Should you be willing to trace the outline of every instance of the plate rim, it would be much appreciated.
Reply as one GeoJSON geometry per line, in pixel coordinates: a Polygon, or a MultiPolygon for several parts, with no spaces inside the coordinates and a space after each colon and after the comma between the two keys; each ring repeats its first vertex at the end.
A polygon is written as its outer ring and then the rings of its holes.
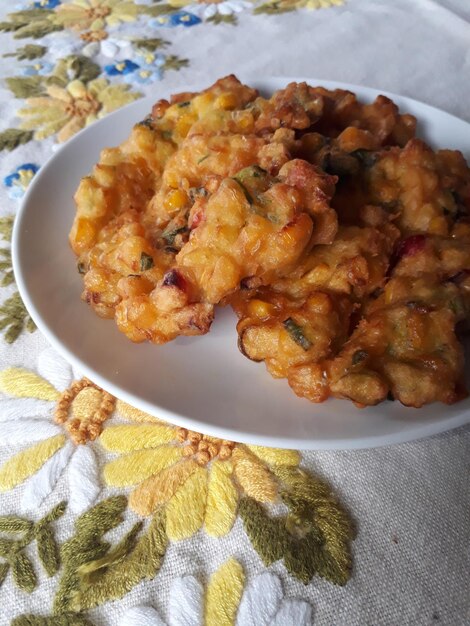
{"type": "MultiPolygon", "coordinates": [[[[67,362],[117,398],[149,414],[162,419],[174,425],[192,430],[201,431],[208,435],[248,444],[288,449],[329,451],[370,449],[409,442],[441,434],[470,423],[470,411],[465,411],[447,419],[425,424],[418,424],[414,427],[403,431],[398,430],[392,434],[363,436],[352,439],[304,439],[262,435],[249,433],[207,423],[169,410],[147,401],[125,390],[98,372],[90,365],[74,354],[60,339],[39,312],[29,294],[21,267],[21,248],[19,242],[23,221],[26,215],[30,197],[33,196],[41,176],[59,160],[62,151],[70,148],[94,127],[94,123],[80,131],[51,155],[35,177],[24,195],[14,221],[11,243],[12,263],[17,288],[28,312],[40,331],[46,339],[67,362]]],[[[250,78],[242,75],[240,80],[260,86],[267,81],[300,82],[306,81],[330,88],[344,89],[355,92],[359,91],[371,98],[381,94],[392,99],[419,105],[431,113],[436,112],[447,117],[451,123],[464,123],[470,127],[470,123],[443,110],[410,97],[363,85],[306,77],[269,76],[263,79],[250,78]]],[[[156,98],[149,95],[118,109],[95,123],[114,117],[138,105],[152,104],[156,98]]],[[[190,84],[187,90],[197,90],[203,88],[196,84],[190,84]]],[[[362,411],[367,409],[356,409],[362,411]]]]}

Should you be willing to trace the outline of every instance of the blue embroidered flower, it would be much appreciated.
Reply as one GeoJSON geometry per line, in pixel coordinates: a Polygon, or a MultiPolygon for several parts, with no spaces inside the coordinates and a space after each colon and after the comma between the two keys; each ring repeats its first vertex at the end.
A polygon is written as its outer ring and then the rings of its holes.
{"type": "Polygon", "coordinates": [[[45,9],[53,9],[59,5],[61,4],[61,0],[41,0],[34,2],[34,8],[45,9]]]}
{"type": "Polygon", "coordinates": [[[13,199],[18,199],[22,197],[26,189],[34,176],[39,169],[39,166],[33,163],[24,163],[16,168],[12,173],[4,177],[4,184],[8,189],[8,196],[13,199]]]}
{"type": "Polygon", "coordinates": [[[180,25],[188,27],[201,23],[202,20],[194,14],[182,10],[166,15],[162,15],[156,18],[149,20],[149,26],[154,27],[163,27],[172,28],[180,25]]]}
{"type": "Polygon", "coordinates": [[[107,65],[104,68],[105,72],[110,76],[122,75],[126,75],[131,73],[138,69],[140,66],[132,61],[127,59],[122,61],[118,61],[113,64],[107,65]]]}
{"type": "Polygon", "coordinates": [[[130,74],[124,79],[126,83],[138,85],[141,84],[148,84],[162,79],[163,75],[163,71],[159,68],[150,69],[146,68],[140,68],[140,69],[130,74]]]}
{"type": "Polygon", "coordinates": [[[148,69],[153,69],[156,67],[160,68],[165,64],[166,58],[165,54],[160,53],[156,53],[140,49],[136,51],[136,54],[139,58],[139,63],[140,67],[148,69]]]}
{"type": "Polygon", "coordinates": [[[45,62],[37,62],[32,65],[24,66],[20,71],[22,75],[27,76],[41,75],[42,76],[49,75],[54,68],[53,64],[45,62]]]}
{"type": "Polygon", "coordinates": [[[163,69],[166,59],[165,55],[160,53],[156,53],[144,50],[137,50],[138,62],[139,69],[128,75],[124,80],[130,84],[148,84],[162,79],[163,75],[163,69]]]}

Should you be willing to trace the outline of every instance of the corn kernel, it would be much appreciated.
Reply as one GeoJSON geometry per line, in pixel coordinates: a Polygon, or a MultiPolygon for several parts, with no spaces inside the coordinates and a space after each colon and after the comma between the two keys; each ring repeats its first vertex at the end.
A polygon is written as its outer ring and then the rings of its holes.
{"type": "Polygon", "coordinates": [[[315,293],[310,296],[307,303],[309,310],[316,313],[320,314],[325,315],[331,312],[332,308],[331,301],[327,294],[321,293],[315,293]]]}
{"type": "Polygon", "coordinates": [[[180,179],[179,175],[175,172],[170,170],[165,173],[165,181],[169,187],[174,188],[172,189],[177,189],[179,185],[180,179]]]}
{"type": "Polygon", "coordinates": [[[248,130],[252,128],[254,121],[252,113],[249,111],[242,111],[236,116],[236,120],[238,128],[242,130],[248,130]]]}
{"type": "Polygon", "coordinates": [[[75,223],[71,233],[71,242],[76,253],[79,253],[87,249],[93,245],[97,232],[93,223],[89,220],[85,218],[78,218],[75,223]]]}
{"type": "Polygon", "coordinates": [[[224,93],[217,97],[214,103],[215,108],[226,109],[224,110],[236,108],[237,102],[235,95],[231,93],[224,93]]]}
{"type": "Polygon", "coordinates": [[[436,216],[430,220],[428,232],[435,235],[447,235],[447,222],[444,216],[436,216]]]}
{"type": "Polygon", "coordinates": [[[188,197],[185,191],[181,189],[172,189],[167,195],[164,202],[164,208],[168,211],[174,211],[183,208],[187,202],[188,197]]]}
{"type": "Polygon", "coordinates": [[[197,112],[199,117],[206,113],[211,106],[213,99],[213,94],[209,93],[204,94],[199,95],[201,96],[196,96],[193,100],[193,107],[197,112]]]}
{"type": "Polygon", "coordinates": [[[181,118],[176,122],[175,127],[175,131],[179,136],[185,138],[188,133],[195,120],[193,115],[186,114],[181,116],[181,118]]]}
{"type": "Polygon", "coordinates": [[[274,309],[273,305],[258,299],[254,299],[249,302],[248,307],[249,315],[260,319],[264,319],[270,316],[274,313],[274,309]]]}

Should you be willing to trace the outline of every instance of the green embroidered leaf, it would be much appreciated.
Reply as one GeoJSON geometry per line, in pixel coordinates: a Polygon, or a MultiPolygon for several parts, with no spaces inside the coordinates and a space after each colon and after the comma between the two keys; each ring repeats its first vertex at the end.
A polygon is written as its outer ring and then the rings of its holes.
{"type": "Polygon", "coordinates": [[[54,16],[54,11],[49,9],[35,8],[33,9],[29,9],[21,10],[8,14],[8,16],[13,23],[17,23],[26,24],[39,19],[49,18],[54,16]]]}
{"type": "Polygon", "coordinates": [[[8,216],[0,218],[0,238],[6,241],[10,242],[11,240],[13,226],[14,220],[13,214],[8,216]]]}
{"type": "Polygon", "coordinates": [[[134,549],[137,541],[137,536],[143,526],[143,522],[137,522],[118,544],[107,553],[103,558],[88,562],[78,568],[78,572],[86,581],[91,583],[98,579],[102,573],[102,570],[120,562],[134,549]]]}
{"type": "Polygon", "coordinates": [[[85,616],[73,613],[65,614],[47,617],[29,614],[30,615],[21,615],[13,619],[10,626],[93,626],[93,623],[88,619],[85,616]]]}
{"type": "Polygon", "coordinates": [[[21,590],[31,593],[37,585],[37,578],[31,561],[24,552],[18,552],[11,563],[12,572],[15,583],[21,590]]]}
{"type": "Polygon", "coordinates": [[[2,562],[4,563],[0,563],[0,588],[3,583],[8,573],[10,567],[8,562],[2,562]]]}
{"type": "Polygon", "coordinates": [[[71,72],[74,79],[78,79],[86,83],[98,77],[101,72],[100,66],[84,56],[77,56],[73,55],[67,58],[67,69],[71,72]]]}
{"type": "Polygon", "coordinates": [[[321,540],[321,548],[315,560],[315,564],[318,574],[336,584],[344,585],[350,577],[351,559],[349,543],[354,536],[354,529],[351,519],[332,493],[328,485],[319,479],[303,471],[291,468],[278,467],[274,469],[276,476],[285,484],[281,489],[281,497],[290,510],[290,517],[298,519],[297,528],[301,523],[308,532],[304,540],[312,541],[312,533],[317,533],[321,540]]]}
{"type": "Polygon", "coordinates": [[[251,498],[246,497],[241,499],[239,506],[239,514],[243,521],[246,532],[253,546],[266,566],[270,565],[284,556],[288,549],[290,538],[282,518],[270,517],[266,512],[263,506],[251,498]]]}
{"type": "Polygon", "coordinates": [[[42,24],[45,22],[53,26],[53,22],[49,19],[54,16],[54,11],[43,9],[31,9],[33,10],[16,11],[18,12],[8,14],[9,21],[3,22],[0,23],[0,31],[11,32],[15,32],[14,38],[19,38],[17,33],[20,33],[20,37],[23,29],[34,24],[42,24]]]}
{"type": "Polygon", "coordinates": [[[168,46],[170,42],[160,38],[152,38],[148,39],[133,39],[132,42],[138,49],[146,50],[150,52],[153,52],[158,49],[164,48],[168,46]]]}
{"type": "Polygon", "coordinates": [[[49,577],[53,576],[59,569],[60,563],[59,548],[55,540],[54,533],[50,525],[42,525],[36,532],[37,549],[39,558],[45,570],[49,577]]]}
{"type": "Polygon", "coordinates": [[[51,76],[48,76],[45,81],[47,85],[56,85],[64,88],[71,80],[77,79],[87,83],[100,75],[101,71],[99,66],[87,57],[79,55],[71,55],[58,61],[51,76]]]}
{"type": "Polygon", "coordinates": [[[45,36],[51,33],[63,30],[63,25],[55,24],[51,21],[47,20],[42,20],[23,26],[16,31],[14,35],[15,39],[27,38],[40,39],[45,36]]]}
{"type": "Polygon", "coordinates": [[[9,559],[12,554],[16,551],[17,547],[17,542],[10,539],[0,538],[0,557],[7,559],[9,559]]]}
{"type": "Polygon", "coordinates": [[[174,70],[179,71],[183,67],[189,66],[189,59],[181,59],[175,55],[171,55],[166,57],[165,61],[162,67],[163,71],[174,70]]]}
{"type": "MultiPolygon", "coordinates": [[[[155,577],[159,570],[166,550],[167,542],[164,513],[161,509],[154,516],[146,532],[140,537],[135,546],[129,553],[104,569],[95,570],[92,574],[85,572],[80,572],[79,586],[72,599],[70,608],[77,611],[89,609],[105,602],[123,597],[127,593],[136,585],[143,580],[149,580],[155,577]]],[[[127,537],[136,531],[134,527],[127,537]]]]}
{"type": "Polygon", "coordinates": [[[349,543],[353,537],[353,528],[350,518],[332,494],[327,484],[299,469],[280,466],[271,468],[280,482],[280,496],[290,511],[286,516],[271,517],[261,504],[249,498],[242,499],[239,510],[247,534],[266,566],[282,558],[288,571],[303,582],[307,584],[316,573],[335,584],[344,585],[350,577],[351,560],[349,543]]]}
{"type": "Polygon", "coordinates": [[[0,331],[5,329],[4,338],[7,343],[14,343],[25,328],[29,332],[33,332],[37,328],[29,315],[17,291],[0,306],[0,331]]]}
{"type": "Polygon", "coordinates": [[[12,534],[22,534],[21,538],[13,540],[0,536],[0,556],[7,560],[8,564],[0,563],[0,586],[11,567],[14,581],[21,590],[29,592],[33,591],[37,583],[37,578],[32,563],[23,550],[36,538],[39,557],[49,575],[55,574],[59,566],[58,550],[52,530],[51,524],[62,515],[65,509],[65,503],[61,503],[55,507],[40,520],[36,523],[16,516],[6,516],[0,517],[0,532],[12,534]]]}
{"type": "Polygon", "coordinates": [[[3,276],[0,282],[0,286],[8,286],[14,282],[14,276],[13,272],[11,254],[11,250],[7,248],[0,249],[0,257],[4,259],[2,262],[0,259],[0,272],[3,276]]]}
{"type": "Polygon", "coordinates": [[[46,52],[47,48],[43,46],[32,44],[27,44],[24,46],[19,48],[13,53],[4,54],[3,57],[15,57],[19,60],[31,60],[39,58],[43,56],[46,52]]]}
{"type": "Polygon", "coordinates": [[[34,524],[30,521],[16,516],[2,516],[0,519],[0,532],[9,533],[25,533],[31,530],[34,524]]]}
{"type": "Polygon", "coordinates": [[[11,32],[16,30],[21,27],[20,26],[16,26],[14,23],[10,22],[0,22],[0,31],[3,32],[11,32]]]}
{"type": "Polygon", "coordinates": [[[123,519],[122,515],[127,505],[127,500],[125,496],[113,496],[99,503],[83,514],[75,522],[75,535],[62,545],[60,554],[63,565],[63,574],[54,601],[54,614],[62,614],[68,612],[73,597],[77,592],[79,584],[78,568],[86,563],[103,558],[111,547],[108,542],[103,541],[103,534],[122,523],[123,519]]]}
{"type": "Polygon", "coordinates": [[[0,151],[7,150],[11,151],[12,150],[20,145],[27,143],[32,140],[33,136],[33,131],[30,131],[10,128],[0,133],[0,151]]]}
{"type": "Polygon", "coordinates": [[[39,96],[44,94],[43,83],[43,76],[31,76],[29,77],[14,77],[6,78],[5,81],[8,87],[12,92],[16,98],[22,98],[22,99],[39,96]]]}
{"type": "Polygon", "coordinates": [[[124,495],[119,495],[108,498],[99,503],[83,514],[76,520],[75,525],[77,531],[76,536],[79,534],[87,537],[91,535],[99,534],[100,536],[112,529],[121,524],[123,520],[123,514],[127,506],[127,499],[124,495]]]}
{"type": "Polygon", "coordinates": [[[151,5],[153,6],[143,5],[139,6],[139,11],[144,14],[146,14],[152,17],[159,17],[157,16],[173,13],[178,10],[168,4],[159,4],[157,5],[151,5]]]}
{"type": "Polygon", "coordinates": [[[282,6],[280,2],[269,2],[264,4],[257,7],[253,10],[253,14],[262,14],[275,15],[283,13],[288,12],[294,11],[296,7],[294,6],[282,6]]]}
{"type": "Polygon", "coordinates": [[[232,14],[227,15],[223,15],[219,13],[217,13],[212,16],[205,21],[212,23],[216,25],[223,23],[234,25],[237,25],[238,21],[236,17],[232,14]]]}
{"type": "Polygon", "coordinates": [[[38,556],[45,570],[50,578],[59,570],[60,564],[60,552],[59,547],[56,541],[52,526],[53,522],[58,520],[64,513],[68,504],[64,501],[57,505],[40,520],[36,523],[34,531],[37,544],[38,556]]]}
{"type": "Polygon", "coordinates": [[[58,504],[40,520],[37,523],[37,527],[41,527],[43,525],[49,524],[59,519],[63,516],[65,512],[67,507],[67,501],[63,501],[58,504]]]}

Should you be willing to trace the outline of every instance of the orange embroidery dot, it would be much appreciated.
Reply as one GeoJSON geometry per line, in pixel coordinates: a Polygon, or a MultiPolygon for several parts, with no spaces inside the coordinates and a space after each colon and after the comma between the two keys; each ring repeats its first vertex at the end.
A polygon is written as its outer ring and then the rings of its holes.
{"type": "Polygon", "coordinates": [[[73,442],[78,445],[82,445],[97,438],[101,433],[104,422],[109,418],[115,407],[116,399],[87,378],[83,378],[78,381],[74,381],[70,387],[62,393],[57,403],[54,418],[55,422],[59,424],[64,424],[73,442]],[[75,418],[69,419],[71,408],[73,402],[83,390],[90,388],[95,389],[101,393],[101,401],[98,408],[85,418],[75,418]]]}
{"type": "Polygon", "coordinates": [[[84,33],[80,34],[80,37],[83,41],[88,42],[97,42],[105,39],[108,37],[108,33],[106,31],[102,30],[97,30],[95,31],[88,31],[84,33]]]}
{"type": "Polygon", "coordinates": [[[89,19],[94,20],[104,18],[108,16],[111,12],[111,8],[104,6],[105,7],[101,6],[102,7],[94,7],[89,9],[85,11],[85,13],[89,19]]]}
{"type": "Polygon", "coordinates": [[[184,428],[179,428],[176,434],[176,438],[183,446],[183,457],[194,457],[197,463],[202,466],[206,465],[217,457],[221,460],[226,460],[230,458],[236,443],[231,441],[219,439],[191,431],[184,428]]]}

